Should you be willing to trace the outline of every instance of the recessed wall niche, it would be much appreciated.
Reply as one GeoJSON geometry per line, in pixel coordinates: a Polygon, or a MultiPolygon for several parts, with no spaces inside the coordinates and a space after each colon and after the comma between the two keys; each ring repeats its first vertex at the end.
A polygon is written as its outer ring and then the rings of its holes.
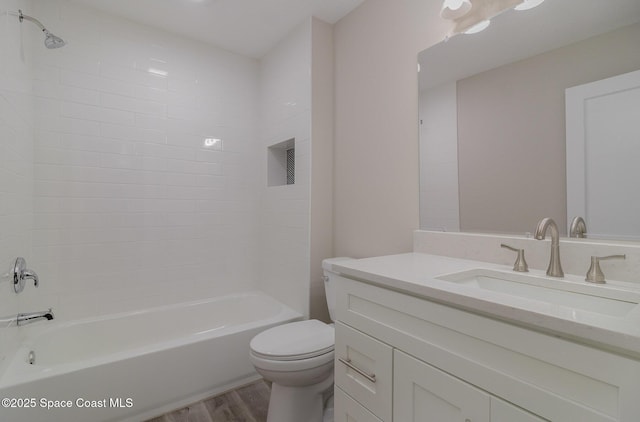
{"type": "Polygon", "coordinates": [[[286,141],[275,144],[268,147],[268,164],[268,186],[294,185],[295,181],[295,137],[286,141]]]}

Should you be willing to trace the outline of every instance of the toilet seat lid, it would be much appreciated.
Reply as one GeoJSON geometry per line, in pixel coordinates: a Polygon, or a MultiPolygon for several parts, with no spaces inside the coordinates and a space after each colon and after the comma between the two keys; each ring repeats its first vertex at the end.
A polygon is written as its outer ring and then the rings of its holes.
{"type": "Polygon", "coordinates": [[[255,336],[251,341],[250,346],[254,355],[271,360],[297,360],[311,358],[334,351],[334,329],[332,325],[328,325],[318,320],[308,320],[286,324],[269,329],[255,336]]]}

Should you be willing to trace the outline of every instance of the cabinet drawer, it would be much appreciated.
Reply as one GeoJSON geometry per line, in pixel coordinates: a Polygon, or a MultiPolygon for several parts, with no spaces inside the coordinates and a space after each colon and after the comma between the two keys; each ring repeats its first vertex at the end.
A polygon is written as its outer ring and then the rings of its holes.
{"type": "Polygon", "coordinates": [[[392,365],[393,353],[391,347],[342,323],[336,322],[335,367],[335,384],[373,413],[384,422],[391,422],[392,411],[391,406],[393,381],[392,376],[392,365]]]}
{"type": "Polygon", "coordinates": [[[334,404],[335,408],[334,417],[334,422],[383,422],[349,396],[342,390],[336,386],[334,396],[334,404]]]}

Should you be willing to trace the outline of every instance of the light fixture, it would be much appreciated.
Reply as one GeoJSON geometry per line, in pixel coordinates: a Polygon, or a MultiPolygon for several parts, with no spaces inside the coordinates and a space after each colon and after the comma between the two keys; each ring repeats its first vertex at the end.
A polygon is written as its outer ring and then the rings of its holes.
{"type": "Polygon", "coordinates": [[[443,19],[451,20],[455,20],[460,18],[465,15],[471,10],[472,6],[470,0],[444,0],[440,14],[443,19]]]}
{"type": "Polygon", "coordinates": [[[464,30],[464,34],[469,35],[478,33],[484,30],[489,26],[491,22],[487,19],[480,22],[472,26],[465,31],[464,30]]]}
{"type": "Polygon", "coordinates": [[[514,10],[522,11],[531,9],[538,6],[544,2],[544,0],[524,0],[522,3],[514,7],[514,10]]]}

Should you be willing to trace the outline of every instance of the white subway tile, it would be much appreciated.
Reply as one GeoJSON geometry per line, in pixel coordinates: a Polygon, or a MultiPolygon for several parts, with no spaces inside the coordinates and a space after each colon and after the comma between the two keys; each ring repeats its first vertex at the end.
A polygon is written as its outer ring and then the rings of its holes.
{"type": "Polygon", "coordinates": [[[198,168],[198,173],[202,174],[211,175],[222,175],[224,170],[224,168],[221,164],[217,163],[208,163],[202,162],[204,163],[198,163],[197,170],[198,168]]]}
{"type": "Polygon", "coordinates": [[[99,70],[99,64],[100,62],[98,58],[94,56],[94,52],[91,50],[92,46],[87,46],[83,48],[77,45],[73,48],[67,48],[61,51],[51,52],[59,56],[58,64],[60,68],[73,71],[74,72],[80,72],[92,75],[97,75],[99,70]]]}
{"type": "Polygon", "coordinates": [[[60,83],[64,85],[82,88],[87,89],[95,89],[100,86],[100,78],[97,76],[85,73],[72,71],[70,70],[62,69],[58,72],[60,72],[60,83]]]}
{"type": "Polygon", "coordinates": [[[35,111],[38,115],[57,116],[61,116],[61,101],[53,99],[47,98],[42,98],[36,97],[34,101],[35,111]]]}
{"type": "Polygon", "coordinates": [[[136,113],[135,118],[135,123],[137,127],[144,129],[150,129],[166,133],[168,125],[168,119],[165,117],[161,117],[144,114],[136,113]]]}
{"type": "Polygon", "coordinates": [[[138,99],[135,105],[135,111],[138,113],[150,115],[158,117],[167,118],[167,105],[162,102],[148,100],[138,99]]]}
{"type": "Polygon", "coordinates": [[[144,156],[146,157],[142,157],[142,162],[139,168],[144,170],[153,171],[166,171],[168,167],[168,160],[163,158],[144,156]]]}
{"type": "Polygon", "coordinates": [[[100,130],[101,136],[106,138],[117,139],[140,142],[157,143],[162,144],[166,143],[166,136],[163,131],[143,129],[139,128],[105,123],[100,123],[100,130]]]}
{"type": "Polygon", "coordinates": [[[61,112],[62,116],[71,118],[102,122],[123,125],[134,125],[135,122],[133,113],[126,111],[69,102],[63,102],[62,105],[61,112]]]}
{"type": "Polygon", "coordinates": [[[100,93],[100,105],[104,107],[132,111],[136,111],[136,99],[131,97],[114,94],[106,93],[100,93]]]}
{"type": "Polygon", "coordinates": [[[94,89],[87,89],[76,87],[67,87],[66,89],[62,89],[61,92],[60,98],[64,100],[81,103],[93,105],[99,105],[99,92],[94,89]]]}
{"type": "Polygon", "coordinates": [[[99,125],[100,129],[100,135],[105,138],[118,139],[132,141],[139,141],[136,135],[134,128],[123,126],[106,123],[102,123],[99,125]]]}
{"type": "Polygon", "coordinates": [[[196,155],[197,162],[198,161],[212,163],[219,163],[222,161],[222,157],[223,153],[219,151],[199,150],[196,155]]]}
{"type": "Polygon", "coordinates": [[[93,152],[81,151],[73,151],[57,148],[35,147],[34,163],[39,164],[52,164],[74,166],[99,166],[101,157],[101,154],[93,152]]]}
{"type": "Polygon", "coordinates": [[[165,148],[166,152],[166,157],[173,159],[182,160],[195,161],[196,152],[193,148],[189,148],[179,147],[167,145],[165,148]]]}
{"type": "Polygon", "coordinates": [[[153,87],[143,86],[135,86],[135,97],[144,100],[159,102],[167,105],[167,90],[153,87]]]}
{"type": "Polygon", "coordinates": [[[137,85],[159,89],[167,90],[167,77],[159,75],[130,68],[102,63],[100,69],[100,75],[103,77],[122,81],[131,82],[137,85]]]}
{"type": "MultiPolygon", "coordinates": [[[[39,81],[52,83],[56,84],[60,82],[61,78],[61,71],[56,67],[37,64],[33,66],[32,73],[32,77],[34,81],[39,81]]],[[[39,92],[34,90],[35,93],[39,92]]]]}
{"type": "Polygon", "coordinates": [[[63,131],[73,134],[90,135],[99,135],[100,131],[100,126],[98,122],[91,121],[80,119],[68,118],[63,118],[62,123],[63,131]]]}
{"type": "Polygon", "coordinates": [[[198,186],[199,180],[200,180],[199,175],[193,174],[172,172],[166,174],[166,180],[167,186],[198,186]]]}
{"type": "Polygon", "coordinates": [[[137,86],[133,83],[101,77],[98,84],[96,85],[98,89],[102,92],[113,94],[121,95],[129,97],[135,97],[137,86]]]}
{"type": "Polygon", "coordinates": [[[61,132],[57,132],[44,130],[39,130],[34,133],[34,140],[37,145],[48,147],[60,147],[61,145],[63,135],[61,132]]]}
{"type": "Polygon", "coordinates": [[[101,153],[100,156],[100,166],[105,167],[119,169],[138,169],[142,168],[142,157],[136,156],[119,154],[101,153]]]}

